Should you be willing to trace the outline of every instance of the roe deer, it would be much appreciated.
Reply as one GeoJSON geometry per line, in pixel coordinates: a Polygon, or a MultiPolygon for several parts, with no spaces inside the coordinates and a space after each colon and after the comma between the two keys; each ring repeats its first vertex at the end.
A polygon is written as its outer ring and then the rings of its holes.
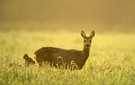
{"type": "MultiPolygon", "coordinates": [[[[25,61],[25,66],[29,66],[30,65],[35,64],[35,61],[26,54],[23,56],[23,57],[25,61]]],[[[20,67],[24,66],[19,64],[19,63],[14,62],[12,63],[11,63],[7,66],[12,67],[20,67]]]]}
{"type": "Polygon", "coordinates": [[[85,32],[83,31],[81,31],[81,36],[82,36],[84,41],[83,50],[81,51],[73,49],[67,50],[59,48],[51,47],[43,47],[38,50],[33,54],[37,55],[35,56],[36,60],[40,67],[41,65],[42,67],[43,62],[48,62],[52,65],[56,67],[58,66],[62,66],[64,62],[65,66],[66,69],[68,66],[72,66],[73,65],[77,67],[77,69],[82,69],[82,68],[84,65],[89,55],[91,45],[92,39],[95,35],[95,33],[93,30],[89,36],[86,36],[85,32]]]}
{"type": "MultiPolygon", "coordinates": [[[[35,61],[26,54],[23,56],[23,57],[25,61],[25,66],[29,66],[30,65],[35,64],[35,61]]],[[[24,66],[19,64],[19,63],[14,62],[12,63],[11,63],[7,66],[12,67],[20,67],[24,66]]]]}
{"type": "Polygon", "coordinates": [[[25,66],[28,66],[32,64],[35,64],[35,61],[26,54],[22,57],[25,59],[25,66]]]}

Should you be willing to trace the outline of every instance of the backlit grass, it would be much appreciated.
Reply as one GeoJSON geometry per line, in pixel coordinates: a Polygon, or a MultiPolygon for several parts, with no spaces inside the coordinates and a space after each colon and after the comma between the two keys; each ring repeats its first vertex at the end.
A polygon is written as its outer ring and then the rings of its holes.
{"type": "MultiPolygon", "coordinates": [[[[34,54],[33,53],[38,49],[45,46],[49,46],[58,47],[66,49],[75,49],[82,50],[83,44],[83,40],[80,34],[81,33],[58,32],[60,33],[50,32],[27,32],[25,31],[21,32],[17,32],[13,31],[15,32],[0,32],[0,85],[135,85],[135,35],[133,34],[120,34],[116,33],[106,34],[100,34],[96,33],[96,35],[93,39],[91,48],[90,55],[85,65],[82,70],[73,71],[51,68],[47,65],[44,66],[44,68],[39,68],[37,64],[33,66],[27,67],[27,68],[23,66],[24,61],[22,57],[26,52],[30,57],[34,58],[34,54]],[[8,67],[9,64],[14,62],[19,64],[23,67],[16,66],[10,67],[8,67]]],[[[88,32],[85,33],[88,35],[88,32]]]]}

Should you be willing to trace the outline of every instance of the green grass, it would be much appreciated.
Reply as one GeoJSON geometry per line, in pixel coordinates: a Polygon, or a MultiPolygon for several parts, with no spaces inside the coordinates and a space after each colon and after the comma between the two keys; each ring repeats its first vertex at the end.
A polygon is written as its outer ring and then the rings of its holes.
{"type": "Polygon", "coordinates": [[[27,32],[25,31],[21,32],[17,32],[13,31],[15,32],[0,32],[0,85],[135,85],[135,35],[133,34],[120,34],[116,33],[106,34],[100,34],[96,33],[96,35],[93,39],[90,55],[85,65],[82,70],[73,71],[51,68],[47,65],[43,68],[38,68],[37,64],[33,66],[25,68],[24,66],[20,67],[18,66],[8,67],[9,64],[14,62],[18,63],[22,65],[24,64],[24,61],[22,57],[25,53],[28,53],[33,59],[34,55],[34,51],[44,46],[50,46],[59,47],[67,49],[76,49],[81,50],[83,45],[83,42],[80,33],[74,33],[62,32],[56,33],[50,32],[27,32]]]}

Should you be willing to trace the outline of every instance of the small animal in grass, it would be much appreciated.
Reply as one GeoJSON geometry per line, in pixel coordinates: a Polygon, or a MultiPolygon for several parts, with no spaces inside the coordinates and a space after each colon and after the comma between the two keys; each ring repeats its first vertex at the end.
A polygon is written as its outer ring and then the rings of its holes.
{"type": "MultiPolygon", "coordinates": [[[[70,66],[75,66],[72,68],[78,69],[82,69],[82,68],[85,64],[85,63],[88,58],[90,53],[90,49],[93,37],[95,36],[95,31],[92,31],[89,36],[86,36],[85,32],[83,31],[81,31],[81,35],[83,39],[83,48],[82,50],[70,49],[65,49],[53,47],[43,47],[38,50],[35,53],[34,51],[35,57],[35,58],[40,67],[42,66],[44,62],[49,62],[52,67],[52,65],[54,66],[58,68],[58,67],[63,66],[63,62],[64,63],[64,67],[67,69],[70,66]]],[[[26,59],[25,63],[29,65],[29,63],[34,64],[36,63],[34,62],[31,63],[30,61],[34,61],[32,59],[28,60],[27,61],[28,56],[29,55],[25,54],[26,59]]]]}
{"type": "Polygon", "coordinates": [[[23,57],[25,61],[25,64],[23,65],[18,64],[20,63],[14,62],[9,64],[8,66],[11,67],[19,67],[26,66],[26,67],[31,65],[36,63],[35,62],[35,61],[26,54],[23,56],[23,57]]]}
{"type": "Polygon", "coordinates": [[[25,66],[29,66],[30,65],[35,64],[35,61],[26,54],[23,56],[23,57],[25,61],[25,66]]]}

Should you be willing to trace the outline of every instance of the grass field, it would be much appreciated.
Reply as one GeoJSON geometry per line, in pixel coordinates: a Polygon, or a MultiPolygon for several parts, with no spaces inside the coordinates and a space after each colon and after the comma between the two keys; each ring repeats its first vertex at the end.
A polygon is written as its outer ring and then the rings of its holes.
{"type": "MultiPolygon", "coordinates": [[[[39,68],[37,64],[33,66],[27,67],[27,68],[23,66],[21,67],[18,66],[8,67],[9,64],[14,62],[18,63],[22,65],[24,64],[24,61],[22,56],[26,53],[32,57],[33,59],[34,57],[34,51],[44,46],[51,46],[63,48],[68,49],[75,49],[82,50],[83,44],[82,38],[80,34],[81,33],[75,33],[61,32],[57,33],[53,32],[31,32],[23,31],[21,32],[17,31],[13,31],[11,32],[0,32],[0,85],[135,85],[135,35],[133,34],[125,34],[121,33],[121,34],[116,33],[100,34],[96,33],[96,35],[93,39],[90,55],[85,65],[82,70],[73,71],[60,69],[51,68],[47,65],[43,68],[39,68]]],[[[87,34],[88,36],[88,32],[86,32],[87,34]]]]}

